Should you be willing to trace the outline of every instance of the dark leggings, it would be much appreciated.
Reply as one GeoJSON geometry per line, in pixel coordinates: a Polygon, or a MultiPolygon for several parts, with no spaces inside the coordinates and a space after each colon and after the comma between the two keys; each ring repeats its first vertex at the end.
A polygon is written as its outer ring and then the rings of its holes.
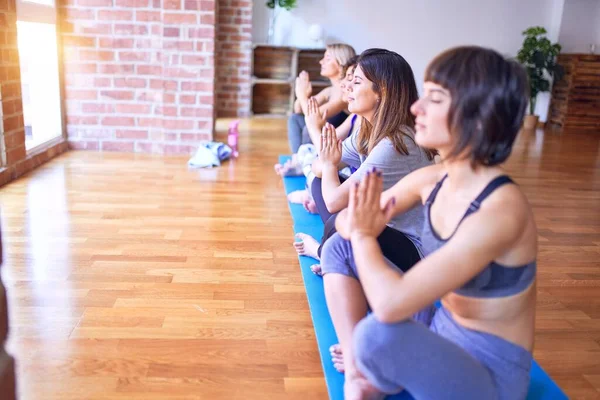
{"type": "MultiPolygon", "coordinates": [[[[403,271],[407,271],[420,260],[420,256],[413,242],[409,239],[401,232],[387,226],[377,239],[383,253],[385,257],[403,271]]],[[[323,198],[321,182],[323,181],[319,178],[314,178],[311,188],[311,192],[319,214],[325,225],[323,234],[318,251],[320,258],[323,245],[331,236],[336,233],[335,222],[338,213],[332,214],[328,211],[323,198]]],[[[340,176],[340,182],[342,183],[346,180],[340,176]]]]}
{"type": "MultiPolygon", "coordinates": [[[[316,204],[317,210],[324,224],[334,215],[329,212],[326,206],[323,198],[322,189],[322,179],[315,177],[312,182],[310,190],[314,200],[316,204]]],[[[346,179],[340,176],[339,175],[340,183],[343,183],[346,179]]]]}

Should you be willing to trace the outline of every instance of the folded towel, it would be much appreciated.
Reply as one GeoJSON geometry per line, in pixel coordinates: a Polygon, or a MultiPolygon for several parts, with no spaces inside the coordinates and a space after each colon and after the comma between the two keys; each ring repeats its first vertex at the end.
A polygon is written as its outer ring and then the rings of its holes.
{"type": "Polygon", "coordinates": [[[228,145],[217,142],[203,142],[198,149],[193,157],[188,162],[188,166],[194,168],[200,168],[220,166],[221,161],[228,159],[231,156],[232,150],[228,145]]]}

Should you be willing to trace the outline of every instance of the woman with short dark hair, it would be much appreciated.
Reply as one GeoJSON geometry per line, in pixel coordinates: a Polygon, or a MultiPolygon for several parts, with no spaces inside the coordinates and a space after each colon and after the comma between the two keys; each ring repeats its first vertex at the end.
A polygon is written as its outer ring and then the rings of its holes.
{"type": "MultiPolygon", "coordinates": [[[[525,399],[528,389],[535,323],[537,232],[532,211],[525,196],[500,166],[508,157],[520,128],[527,104],[527,78],[523,68],[492,50],[478,47],[460,47],[441,53],[429,65],[425,73],[424,95],[410,108],[416,117],[416,141],[421,146],[439,151],[441,164],[423,168],[407,176],[381,195],[382,175],[376,170],[350,190],[348,209],[337,218],[338,235],[348,240],[350,264],[360,280],[362,290],[372,311],[354,329],[351,342],[341,343],[346,374],[346,399],[364,399],[398,392],[405,388],[417,399],[525,399]],[[390,218],[423,204],[424,225],[420,236],[425,257],[406,273],[400,273],[386,261],[376,240],[390,218]],[[411,316],[441,298],[441,308],[436,311],[430,323],[417,323],[411,316]]],[[[328,305],[335,295],[326,292],[328,305]]]]}

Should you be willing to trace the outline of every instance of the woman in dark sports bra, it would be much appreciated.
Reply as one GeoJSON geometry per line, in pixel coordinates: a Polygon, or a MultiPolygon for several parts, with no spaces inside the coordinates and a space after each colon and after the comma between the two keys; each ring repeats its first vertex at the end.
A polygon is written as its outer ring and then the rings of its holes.
{"type": "Polygon", "coordinates": [[[374,171],[351,189],[349,207],[338,216],[336,226],[340,235],[352,242],[349,254],[372,312],[356,326],[350,343],[341,343],[344,353],[333,354],[335,361],[344,363],[346,372],[345,399],[365,399],[408,390],[415,399],[526,399],[532,355],[535,319],[537,231],[531,209],[523,193],[500,166],[509,156],[522,122],[527,102],[527,78],[522,67],[492,50],[478,47],[458,47],[441,53],[431,62],[425,73],[424,94],[410,109],[416,117],[416,143],[422,147],[438,150],[442,160],[439,164],[417,170],[380,195],[382,186],[380,174],[374,171]],[[376,240],[388,219],[423,203],[424,222],[421,238],[424,258],[403,275],[389,266],[376,240]],[[411,318],[415,313],[429,311],[434,315],[423,323],[411,318]],[[436,311],[431,305],[439,298],[443,306],[436,311]]]}

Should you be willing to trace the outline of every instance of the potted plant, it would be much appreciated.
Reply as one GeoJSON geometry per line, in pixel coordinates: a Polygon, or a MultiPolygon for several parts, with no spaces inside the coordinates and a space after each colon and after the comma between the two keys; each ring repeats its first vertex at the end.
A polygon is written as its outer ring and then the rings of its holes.
{"type": "Polygon", "coordinates": [[[274,9],[276,4],[276,3],[281,7],[287,9],[288,11],[296,7],[296,0],[268,0],[266,4],[268,8],[274,9]]]}
{"type": "Polygon", "coordinates": [[[547,32],[545,28],[537,26],[529,28],[522,33],[525,37],[522,46],[517,55],[517,60],[526,68],[529,80],[530,92],[529,113],[525,116],[524,125],[524,129],[535,129],[538,121],[538,117],[535,113],[536,100],[539,93],[550,91],[551,82],[554,78],[558,80],[562,77],[563,71],[561,67],[557,64],[557,57],[562,47],[557,43],[552,44],[545,36],[547,32]]]}
{"type": "Polygon", "coordinates": [[[289,11],[296,7],[297,0],[267,0],[266,6],[272,10],[271,15],[269,20],[268,41],[269,44],[272,44],[275,28],[275,24],[278,12],[277,8],[283,8],[289,11]]]}

